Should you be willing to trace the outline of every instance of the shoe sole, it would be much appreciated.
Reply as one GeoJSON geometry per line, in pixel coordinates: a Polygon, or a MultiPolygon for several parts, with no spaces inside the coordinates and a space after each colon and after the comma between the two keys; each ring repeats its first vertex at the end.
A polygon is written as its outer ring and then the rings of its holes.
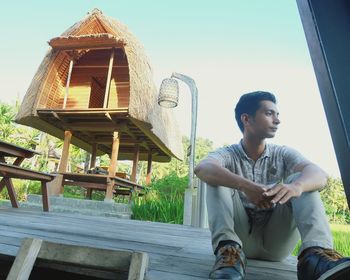
{"type": "Polygon", "coordinates": [[[340,264],[320,276],[317,280],[345,280],[350,279],[350,262],[346,262],[341,264],[340,264]]]}

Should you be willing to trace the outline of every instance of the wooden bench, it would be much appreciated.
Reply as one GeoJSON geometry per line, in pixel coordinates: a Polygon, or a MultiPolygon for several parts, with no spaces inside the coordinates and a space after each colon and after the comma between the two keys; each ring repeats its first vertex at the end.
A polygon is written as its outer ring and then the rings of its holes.
{"type": "Polygon", "coordinates": [[[12,205],[14,207],[18,208],[18,204],[13,184],[11,179],[13,178],[30,180],[39,181],[41,182],[41,188],[43,204],[43,211],[49,211],[49,207],[48,190],[47,183],[54,179],[54,176],[47,173],[40,172],[31,170],[26,168],[23,168],[18,166],[0,162],[0,177],[4,177],[3,178],[0,183],[0,191],[6,186],[8,190],[12,205]]]}
{"type": "Polygon", "coordinates": [[[140,195],[144,188],[143,186],[129,180],[118,177],[117,176],[111,177],[107,175],[91,174],[67,173],[59,173],[63,175],[63,186],[67,185],[74,186],[78,186],[87,189],[87,198],[91,199],[91,194],[92,190],[106,191],[107,185],[110,181],[114,181],[114,187],[113,192],[117,195],[127,195],[131,198],[132,192],[138,192],[140,195]]]}

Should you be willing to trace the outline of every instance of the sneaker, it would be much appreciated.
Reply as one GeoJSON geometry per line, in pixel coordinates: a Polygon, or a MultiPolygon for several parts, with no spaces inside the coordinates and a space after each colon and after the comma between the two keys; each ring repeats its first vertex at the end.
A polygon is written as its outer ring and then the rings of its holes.
{"type": "Polygon", "coordinates": [[[214,266],[212,270],[209,275],[209,279],[215,279],[217,280],[222,279],[239,280],[244,279],[245,274],[246,262],[246,258],[244,253],[241,248],[238,244],[227,244],[219,249],[216,255],[216,261],[214,266]]]}
{"type": "Polygon", "coordinates": [[[346,258],[342,256],[334,250],[330,249],[326,249],[319,247],[309,247],[302,255],[298,257],[298,264],[297,268],[298,274],[298,280],[345,280],[350,279],[350,258],[346,258]]]}

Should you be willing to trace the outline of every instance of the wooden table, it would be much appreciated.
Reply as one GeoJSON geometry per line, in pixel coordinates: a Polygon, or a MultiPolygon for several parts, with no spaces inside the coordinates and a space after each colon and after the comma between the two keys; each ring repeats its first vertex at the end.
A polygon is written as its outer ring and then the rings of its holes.
{"type": "MultiPolygon", "coordinates": [[[[91,174],[69,173],[59,173],[63,175],[63,186],[66,185],[77,186],[82,187],[88,190],[99,190],[106,191],[108,184],[113,184],[113,188],[116,194],[126,195],[130,196],[133,191],[139,191],[143,190],[143,186],[129,180],[121,178],[117,176],[112,177],[107,175],[91,174]]],[[[91,199],[91,192],[88,192],[88,198],[91,199]]]]}
{"type": "Polygon", "coordinates": [[[8,143],[0,140],[0,177],[3,177],[0,182],[0,192],[6,185],[12,206],[13,207],[18,208],[19,206],[16,196],[15,189],[12,180],[12,178],[35,180],[40,181],[42,185],[41,187],[42,189],[43,203],[44,211],[48,211],[49,206],[48,201],[47,187],[46,183],[52,180],[55,177],[46,173],[35,171],[28,169],[20,167],[20,165],[25,158],[30,158],[39,153],[33,150],[24,148],[19,146],[8,143]],[[12,163],[5,160],[8,158],[14,159],[12,163]]]}

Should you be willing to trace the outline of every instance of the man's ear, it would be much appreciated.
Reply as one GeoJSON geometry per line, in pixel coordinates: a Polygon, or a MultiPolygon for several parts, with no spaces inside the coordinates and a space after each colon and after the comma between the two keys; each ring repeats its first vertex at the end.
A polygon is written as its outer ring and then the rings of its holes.
{"type": "Polygon", "coordinates": [[[244,126],[247,126],[249,122],[250,118],[250,117],[247,113],[243,113],[241,116],[241,120],[244,126]]]}

